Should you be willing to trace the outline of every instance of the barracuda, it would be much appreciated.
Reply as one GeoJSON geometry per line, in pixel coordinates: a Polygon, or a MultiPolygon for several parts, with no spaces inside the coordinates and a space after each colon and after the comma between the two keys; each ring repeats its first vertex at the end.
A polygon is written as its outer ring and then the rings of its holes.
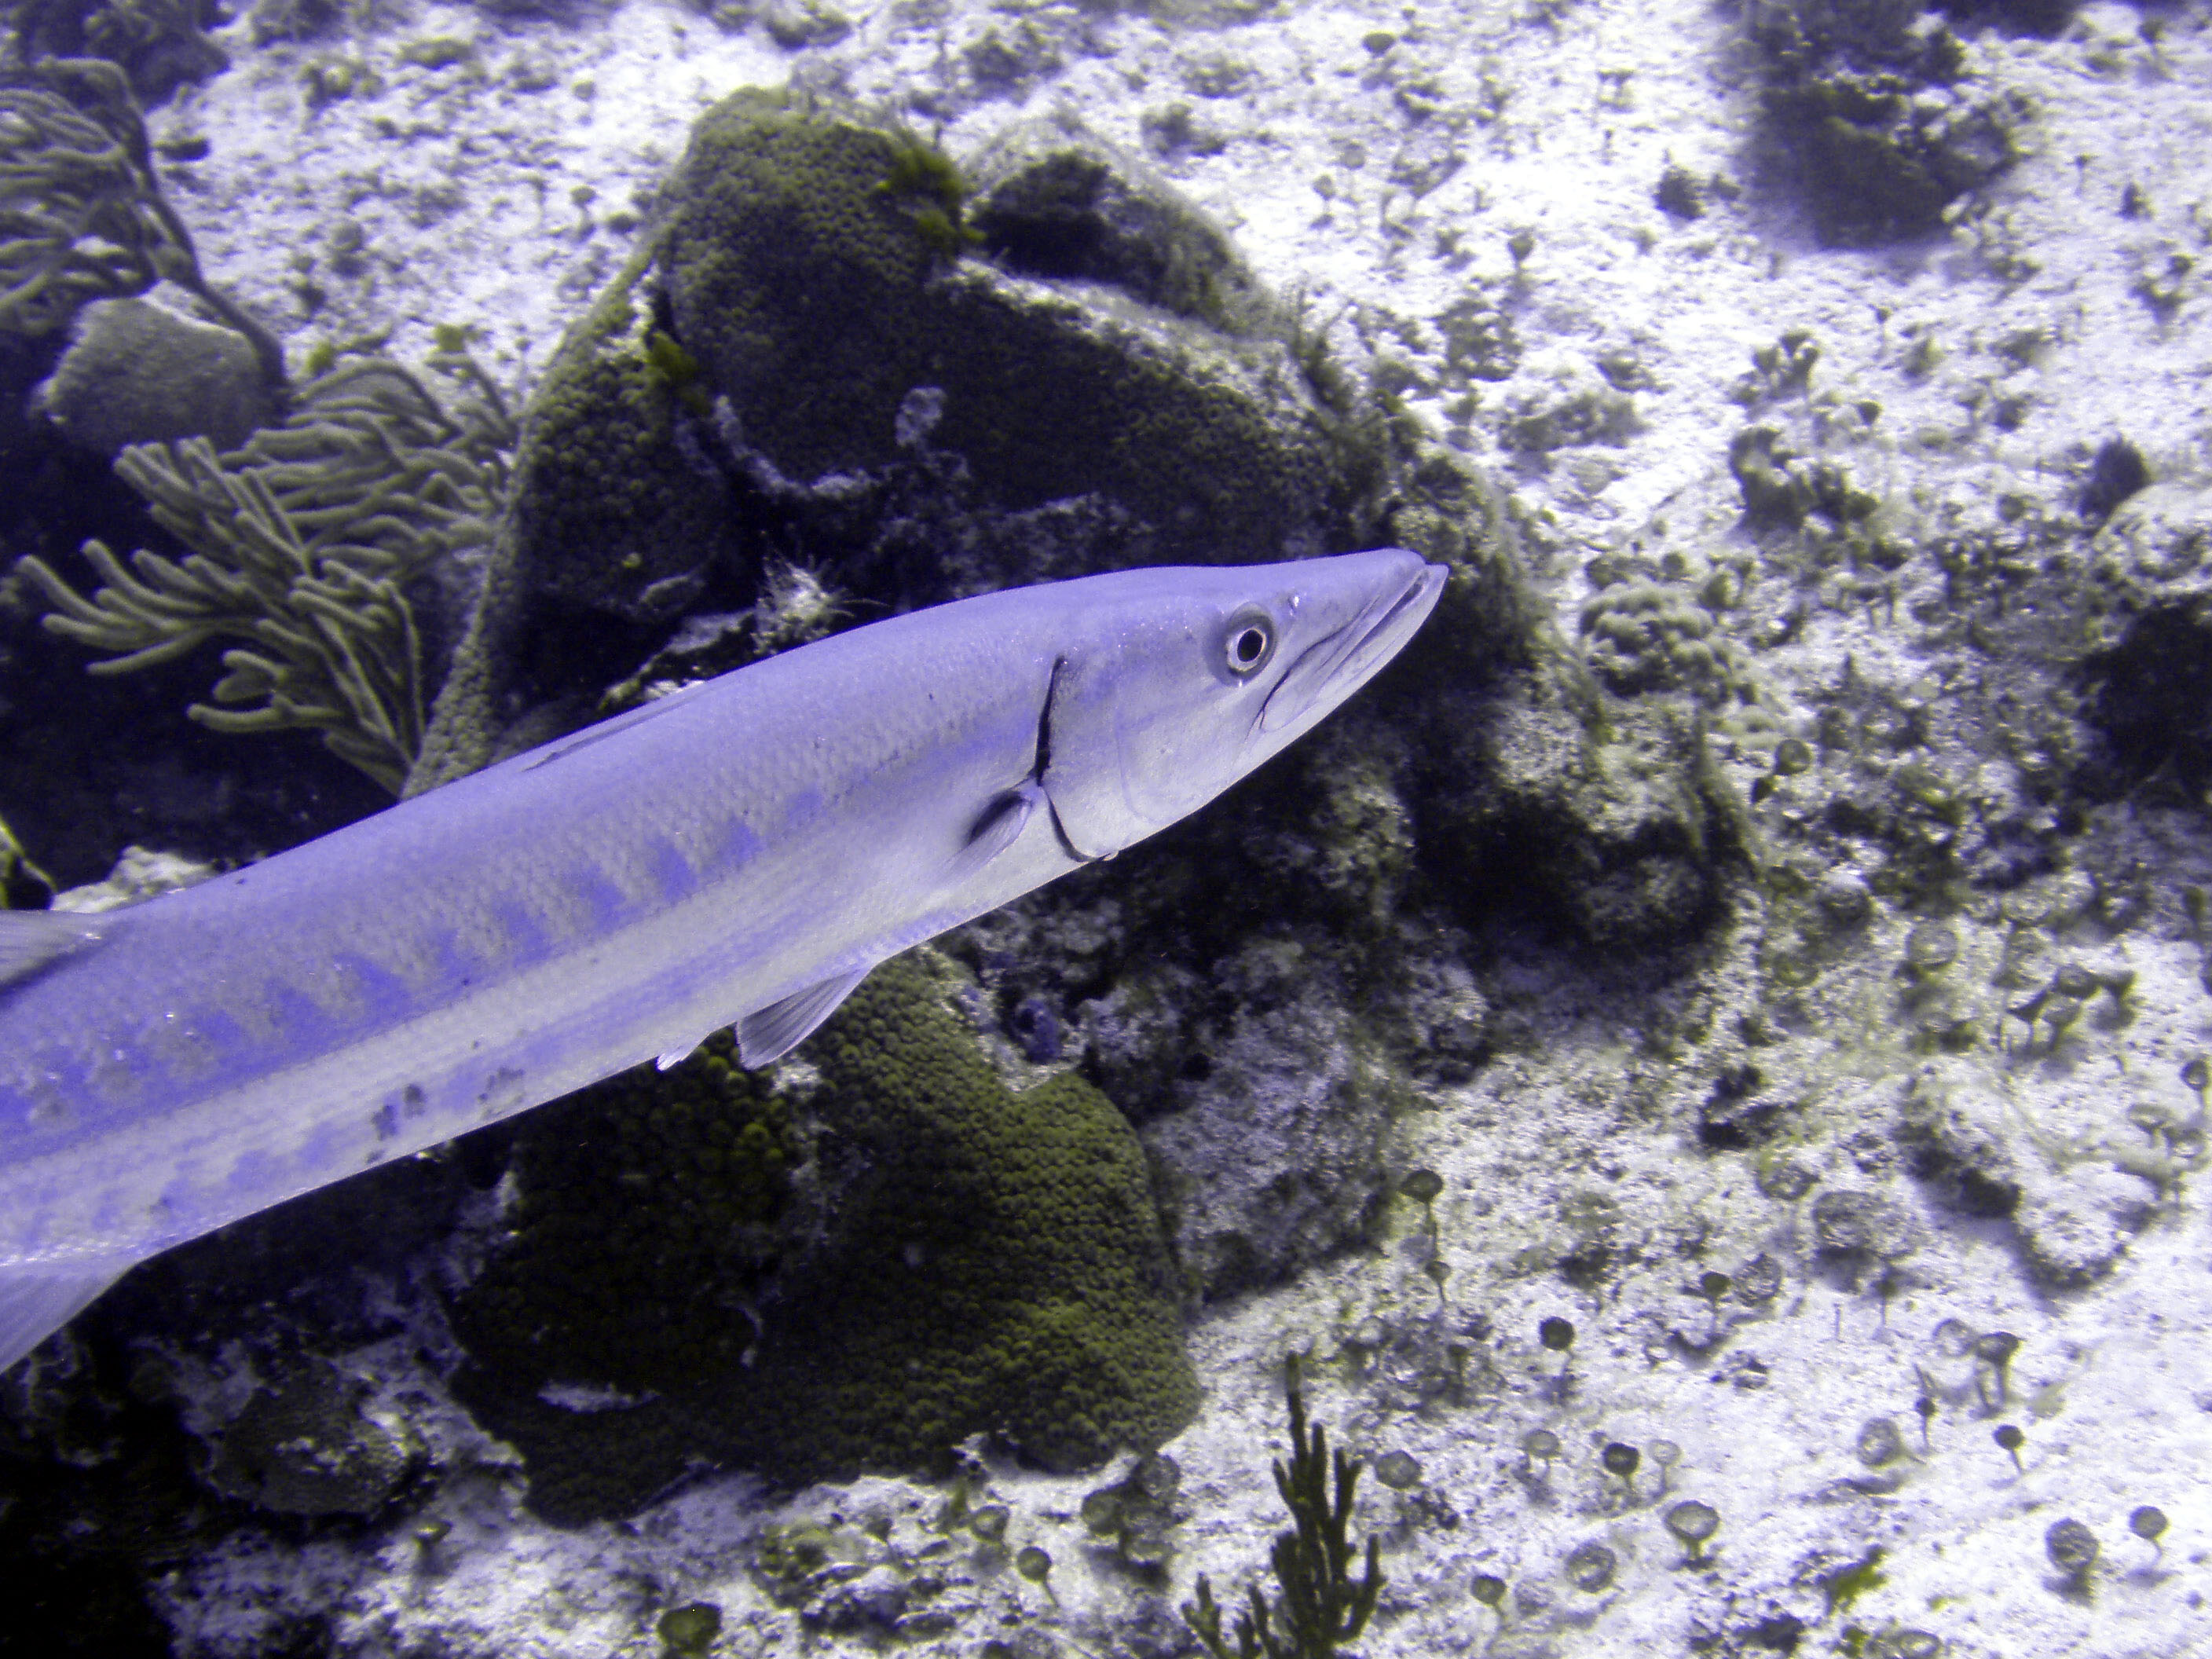
{"type": "Polygon", "coordinates": [[[0,912],[0,1369],[15,1363],[135,1262],[244,1215],[549,1100],[649,1059],[672,1065],[712,1030],[735,1023],[745,1064],[766,1065],[802,1041],[879,961],[1182,818],[1314,726],[1401,649],[1432,610],[1446,573],[1409,552],[1386,550],[1268,567],[1139,569],[982,596],[855,629],[699,684],[249,867],[131,908],[96,915],[0,912]]]}

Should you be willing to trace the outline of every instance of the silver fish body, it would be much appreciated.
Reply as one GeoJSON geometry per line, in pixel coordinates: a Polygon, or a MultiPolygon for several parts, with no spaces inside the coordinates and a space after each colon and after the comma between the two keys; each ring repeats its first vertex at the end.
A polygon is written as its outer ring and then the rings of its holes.
{"type": "Polygon", "coordinates": [[[129,909],[88,916],[0,912],[0,1368],[12,1364],[134,1262],[243,1215],[549,1100],[651,1058],[672,1063],[711,1031],[735,1022],[747,1064],[765,1063],[800,1041],[878,961],[1175,822],[1273,755],[1334,708],[1404,645],[1433,607],[1445,573],[1407,552],[1389,550],[1269,567],[1141,569],[985,595],[858,629],[704,683],[251,866],[129,909]]]}

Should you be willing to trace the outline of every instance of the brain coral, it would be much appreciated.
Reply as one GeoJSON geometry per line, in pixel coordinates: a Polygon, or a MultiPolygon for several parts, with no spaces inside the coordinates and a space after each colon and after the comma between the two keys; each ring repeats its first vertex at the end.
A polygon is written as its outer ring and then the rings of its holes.
{"type": "MultiPolygon", "coordinates": [[[[896,411],[915,386],[941,388],[944,414],[933,441],[965,459],[979,500],[1018,511],[1098,491],[1133,514],[1149,539],[1146,558],[1212,562],[1272,551],[1328,519],[1347,484],[1347,459],[1279,339],[1235,337],[1132,298],[1108,298],[1095,283],[1060,282],[1018,264],[1030,245],[1007,228],[1074,173],[1111,170],[1072,140],[1034,147],[977,203],[980,222],[1006,232],[1003,258],[952,259],[942,221],[962,198],[950,161],[918,167],[913,143],[856,116],[746,90],[702,115],[674,182],[664,264],[673,331],[732,401],[747,438],[787,476],[803,480],[895,459],[896,411]]],[[[1224,247],[1194,243],[1187,213],[1158,257],[1217,270],[1210,289],[1231,287],[1224,247]]],[[[1145,192],[1143,185],[1086,189],[1080,217],[1103,233],[1099,202],[1145,192]]],[[[1112,267],[1116,276],[1202,310],[1221,309],[1134,273],[1132,253],[1112,267]]],[[[1175,210],[1163,198],[1152,203],[1164,222],[1175,210]]]]}
{"type": "Polygon", "coordinates": [[[510,524],[488,567],[478,611],[428,730],[413,793],[577,725],[599,689],[629,675],[684,617],[733,611],[752,600],[766,557],[823,566],[843,590],[899,610],[1013,583],[1140,563],[1226,562],[1373,544],[1363,520],[1382,501],[1381,450],[1369,428],[1324,398],[1328,353],[1261,290],[1220,231],[1102,143],[1061,130],[1002,138],[980,188],[921,140],[831,100],[748,88],[703,113],[639,252],[563,342],[524,419],[510,524]]]}
{"type": "Polygon", "coordinates": [[[1019,1096],[1009,1091],[933,994],[923,968],[907,959],[880,969],[809,1051],[832,1089],[820,1115],[862,1171],[843,1194],[835,1248],[795,1274],[769,1316],[757,1364],[746,1375],[743,1431],[759,1460],[799,1477],[874,1467],[909,1468],[936,1462],[956,1441],[981,1431],[1002,1431],[1037,1463],[1066,1469],[1099,1463],[1120,1446],[1150,1448],[1180,1429],[1195,1408],[1196,1386],[1182,1344],[1176,1286],[1139,1143],[1109,1100],[1081,1079],[1062,1074],[1019,1096]]]}
{"type": "Polygon", "coordinates": [[[798,1143],[765,1083],[730,1069],[724,1045],[661,1078],[635,1072],[532,1120],[520,1136],[514,1235],[455,1308],[455,1324],[476,1363],[459,1391],[489,1425],[521,1446],[531,1467],[533,1506],[555,1520],[578,1521],[633,1508],[702,1457],[739,1464],[793,1483],[872,1470],[929,1471],[971,1434],[1001,1433],[1034,1462],[1057,1469],[1097,1464],[1121,1446],[1151,1448],[1179,1429],[1195,1408],[1196,1385],[1182,1343],[1177,1293],[1142,1151],[1121,1114],[1091,1085],[1066,1075],[1014,1095],[936,997],[927,968],[907,957],[882,968],[804,1050],[824,1085],[811,1102],[815,1160],[805,1181],[791,1180],[784,1159],[798,1143]],[[597,1409],[567,1409],[556,1383],[598,1387],[597,1409]]]}

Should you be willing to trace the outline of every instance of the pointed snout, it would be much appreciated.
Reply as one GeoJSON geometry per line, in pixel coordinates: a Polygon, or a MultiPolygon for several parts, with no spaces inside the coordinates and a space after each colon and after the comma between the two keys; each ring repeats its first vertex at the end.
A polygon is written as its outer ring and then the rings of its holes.
{"type": "Polygon", "coordinates": [[[1303,731],[1353,693],[1401,650],[1424,623],[1437,601],[1449,570],[1404,549],[1386,549],[1315,562],[1317,580],[1311,589],[1299,595],[1301,646],[1268,696],[1259,722],[1267,732],[1303,731]]]}

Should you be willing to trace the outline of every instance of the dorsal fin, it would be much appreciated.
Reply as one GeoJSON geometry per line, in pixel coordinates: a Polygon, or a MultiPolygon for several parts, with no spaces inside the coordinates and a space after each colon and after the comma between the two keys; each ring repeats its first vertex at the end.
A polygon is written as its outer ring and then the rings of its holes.
{"type": "Polygon", "coordinates": [[[665,714],[690,700],[714,682],[704,680],[690,683],[676,690],[635,708],[514,757],[520,769],[532,771],[665,714]]]}
{"type": "Polygon", "coordinates": [[[0,991],[28,979],[63,958],[99,945],[114,925],[112,920],[94,915],[31,910],[0,912],[0,991]]]}

